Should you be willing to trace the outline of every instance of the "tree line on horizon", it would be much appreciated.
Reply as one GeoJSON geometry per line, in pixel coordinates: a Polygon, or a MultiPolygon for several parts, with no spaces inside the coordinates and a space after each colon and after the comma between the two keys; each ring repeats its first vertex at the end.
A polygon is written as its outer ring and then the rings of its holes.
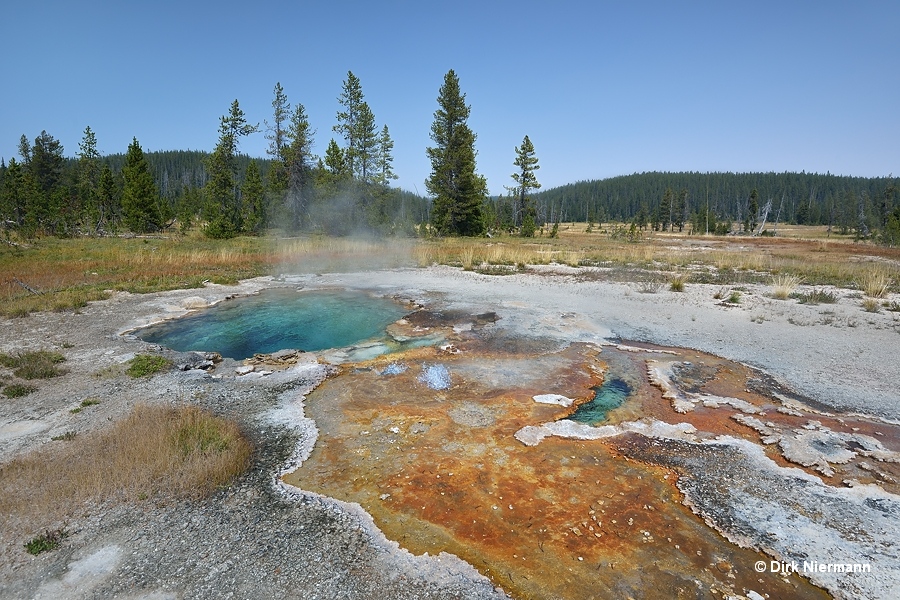
{"type": "Polygon", "coordinates": [[[432,171],[426,182],[427,198],[393,187],[393,144],[387,124],[379,128],[363,94],[360,80],[350,71],[342,85],[333,133],[322,157],[313,153],[315,135],[302,104],[291,104],[280,83],[275,84],[271,120],[264,120],[267,158],[252,158],[240,152],[240,139],[260,132],[259,124],[250,124],[236,99],[220,119],[219,139],[214,150],[145,152],[135,137],[125,153],[100,155],[94,133],[88,126],[74,158],[64,157],[62,144],[44,130],[31,142],[22,134],[18,159],[0,160],[0,222],[5,236],[65,236],[155,232],[176,226],[182,231],[199,228],[210,237],[224,238],[279,229],[290,233],[315,232],[337,235],[365,232],[393,235],[482,235],[489,232],[503,232],[530,237],[545,229],[555,235],[560,222],[630,222],[633,230],[684,231],[695,234],[763,233],[764,222],[827,225],[830,230],[893,245],[900,243],[900,204],[893,178],[870,178],[800,173],[644,173],[569,184],[540,192],[536,172],[541,167],[528,135],[514,150],[512,181],[505,195],[488,196],[486,179],[476,172],[476,134],[466,124],[471,110],[454,71],[447,72],[439,92],[427,153],[432,171]]]}
{"type": "Polygon", "coordinates": [[[762,222],[763,215],[770,226],[780,223],[827,226],[836,233],[877,240],[893,246],[900,243],[900,205],[897,186],[892,177],[870,178],[811,173],[647,172],[636,174],[569,184],[535,194],[534,199],[540,214],[549,220],[634,223],[640,229],[689,231],[695,233],[753,233],[762,222]]]}

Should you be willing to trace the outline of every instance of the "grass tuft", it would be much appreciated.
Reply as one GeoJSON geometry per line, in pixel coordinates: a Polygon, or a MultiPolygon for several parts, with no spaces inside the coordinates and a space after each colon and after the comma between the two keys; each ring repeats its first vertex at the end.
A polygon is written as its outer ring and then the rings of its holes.
{"type": "Polygon", "coordinates": [[[164,357],[156,355],[146,355],[142,354],[136,356],[128,362],[129,366],[125,372],[133,378],[137,378],[150,376],[171,366],[172,362],[164,357]]]}
{"type": "Polygon", "coordinates": [[[805,293],[795,293],[790,297],[797,299],[800,304],[818,305],[819,304],[832,304],[837,303],[838,299],[835,293],[823,290],[817,288],[805,293]]]}
{"type": "Polygon", "coordinates": [[[867,312],[874,313],[880,312],[881,306],[880,301],[876,298],[867,297],[863,299],[862,304],[863,309],[867,312]]]}
{"type": "Polygon", "coordinates": [[[884,272],[880,270],[872,270],[863,274],[859,281],[859,287],[867,297],[877,299],[885,298],[889,291],[891,281],[888,275],[884,272]]]}
{"type": "Polygon", "coordinates": [[[39,389],[35,386],[27,384],[11,384],[3,387],[2,393],[8,398],[17,398],[26,396],[36,391],[39,389]]]}
{"type": "Polygon", "coordinates": [[[685,285],[690,277],[690,273],[677,273],[670,277],[669,283],[670,285],[670,290],[674,292],[683,292],[685,289],[685,285]]]}
{"type": "Polygon", "coordinates": [[[652,277],[643,281],[639,282],[638,289],[640,293],[650,294],[654,294],[659,292],[662,288],[663,282],[656,278],[652,277]]]}
{"type": "Polygon", "coordinates": [[[59,353],[42,350],[37,351],[21,352],[14,355],[0,354],[0,364],[13,369],[16,376],[27,380],[52,378],[62,375],[68,371],[56,366],[65,361],[65,357],[59,353]]]}
{"type": "Polygon", "coordinates": [[[787,300],[795,291],[798,286],[803,280],[801,277],[795,275],[783,274],[773,275],[772,279],[774,288],[773,295],[774,298],[782,300],[787,300]]]}

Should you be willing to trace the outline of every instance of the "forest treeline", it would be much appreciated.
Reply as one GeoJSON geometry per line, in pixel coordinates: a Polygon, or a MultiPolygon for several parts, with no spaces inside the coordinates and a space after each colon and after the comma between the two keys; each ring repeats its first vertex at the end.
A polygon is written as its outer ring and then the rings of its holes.
{"type": "Polygon", "coordinates": [[[0,224],[5,237],[107,235],[125,232],[144,233],[176,227],[183,231],[198,227],[211,238],[258,233],[273,229],[343,235],[364,232],[392,235],[476,235],[502,231],[531,238],[539,232],[554,236],[560,222],[625,223],[632,234],[649,229],[705,234],[771,234],[779,223],[826,225],[834,231],[891,245],[900,244],[900,200],[893,178],[869,178],[806,173],[676,173],[652,172],[574,183],[539,192],[537,152],[527,134],[511,159],[514,169],[507,195],[489,197],[486,178],[476,173],[475,133],[467,126],[470,108],[454,71],[449,70],[440,89],[430,137],[434,145],[425,149],[433,169],[425,182],[428,198],[393,187],[393,143],[387,125],[376,126],[375,116],[364,97],[360,80],[350,71],[341,88],[333,133],[322,156],[313,153],[317,132],[311,128],[303,104],[289,102],[281,83],[275,84],[271,116],[260,125],[249,122],[236,99],[220,119],[218,144],[212,150],[144,152],[136,138],[123,153],[100,155],[94,132],[87,126],[74,157],[66,157],[61,143],[44,130],[32,142],[24,133],[19,140],[18,157],[0,163],[0,224]],[[267,158],[252,158],[239,151],[242,138],[262,133],[268,141],[267,158]]]}
{"type": "Polygon", "coordinates": [[[7,238],[12,234],[27,238],[39,235],[71,236],[153,232],[175,227],[183,231],[198,227],[211,237],[223,238],[243,234],[257,234],[273,227],[288,232],[310,231],[342,236],[358,232],[413,235],[416,224],[428,220],[430,202],[421,196],[393,187],[393,144],[387,124],[377,128],[375,117],[364,97],[359,79],[349,72],[338,99],[340,107],[333,130],[342,144],[332,137],[323,156],[313,154],[315,132],[310,125],[302,103],[291,104],[280,84],[275,85],[272,116],[264,121],[265,127],[249,122],[236,99],[220,120],[218,144],[212,151],[176,151],[144,152],[136,137],[123,153],[100,155],[95,134],[88,125],[74,157],[66,157],[62,143],[44,130],[32,142],[25,134],[20,137],[17,157],[0,162],[0,226],[7,238]],[[252,158],[240,152],[240,139],[261,132],[269,142],[266,158],[252,158]]]}
{"type": "Polygon", "coordinates": [[[718,221],[731,221],[741,226],[748,216],[754,191],[759,212],[771,200],[767,222],[819,225],[830,225],[846,233],[868,227],[870,232],[883,226],[895,206],[896,187],[892,178],[870,178],[808,173],[646,172],[600,180],[577,182],[534,194],[533,198],[541,215],[548,220],[604,222],[609,220],[628,222],[638,219],[659,227],[668,216],[669,224],[692,224],[692,216],[708,211],[718,221]],[[667,192],[672,196],[672,207],[666,207],[667,192]]]}

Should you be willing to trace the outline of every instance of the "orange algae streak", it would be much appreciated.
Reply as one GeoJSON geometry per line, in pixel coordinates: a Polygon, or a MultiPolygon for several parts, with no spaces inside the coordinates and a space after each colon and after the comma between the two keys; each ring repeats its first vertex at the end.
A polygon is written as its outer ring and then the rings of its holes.
{"type": "Polygon", "coordinates": [[[460,556],[517,598],[565,598],[658,597],[662,589],[671,598],[719,597],[752,589],[769,597],[816,598],[828,596],[796,576],[789,579],[754,572],[753,563],[770,557],[731,545],[683,506],[673,470],[632,460],[613,444],[548,437],[536,447],[523,446],[512,435],[522,427],[560,419],[573,409],[534,402],[534,394],[560,394],[582,402],[590,399],[609,362],[628,371],[637,387],[632,399],[609,415],[612,423],[648,415],[675,423],[696,419],[698,429],[758,434],[725,415],[705,418],[713,409],[686,415],[675,413],[657,390],[646,384],[646,356],[577,344],[556,353],[508,353],[472,346],[460,353],[449,354],[430,349],[389,357],[410,367],[399,375],[380,375],[384,360],[329,380],[308,398],[306,411],[321,430],[316,448],[302,467],[284,479],[293,486],[362,505],[386,535],[416,554],[449,552],[460,556]],[[424,363],[448,366],[453,386],[446,390],[432,390],[417,379],[424,363]]]}

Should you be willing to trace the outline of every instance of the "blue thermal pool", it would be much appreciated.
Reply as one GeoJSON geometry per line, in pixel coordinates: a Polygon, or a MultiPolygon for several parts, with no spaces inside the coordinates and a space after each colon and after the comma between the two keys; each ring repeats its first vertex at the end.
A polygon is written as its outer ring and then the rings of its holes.
{"type": "Polygon", "coordinates": [[[622,405],[632,391],[631,386],[621,379],[614,377],[608,377],[602,385],[595,389],[595,396],[592,400],[581,405],[570,415],[566,418],[578,422],[592,425],[596,425],[605,421],[609,412],[622,405]]]}
{"type": "Polygon", "coordinates": [[[389,299],[372,297],[364,293],[344,291],[306,291],[275,289],[265,290],[257,295],[230,300],[195,314],[157,324],[135,332],[140,339],[179,351],[215,351],[223,356],[239,360],[250,357],[257,353],[269,353],[288,348],[310,351],[347,347],[372,338],[383,338],[388,325],[405,315],[409,310],[389,299]]]}

